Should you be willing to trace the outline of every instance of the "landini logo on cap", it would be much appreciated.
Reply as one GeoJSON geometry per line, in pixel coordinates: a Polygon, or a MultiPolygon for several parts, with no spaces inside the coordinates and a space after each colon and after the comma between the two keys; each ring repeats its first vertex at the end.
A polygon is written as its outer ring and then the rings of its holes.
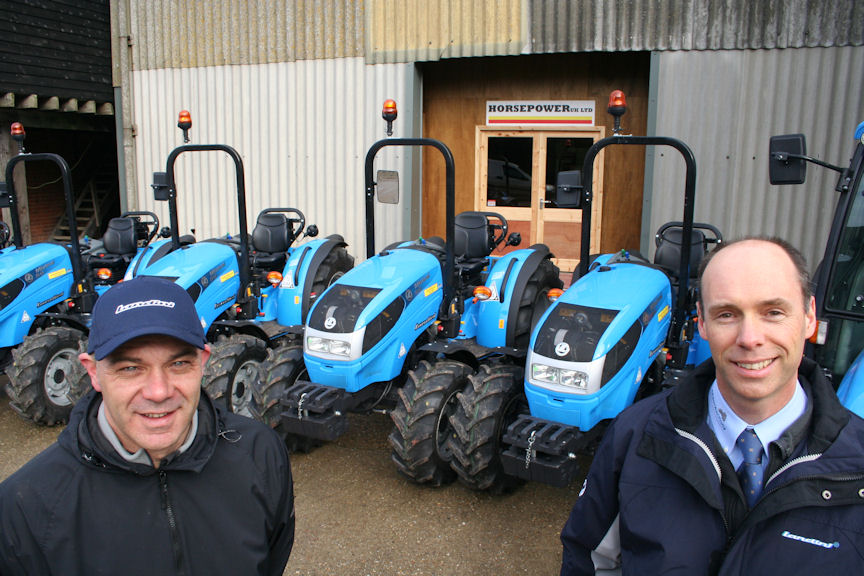
{"type": "Polygon", "coordinates": [[[155,299],[150,299],[152,300],[135,302],[124,305],[118,305],[115,311],[115,315],[116,315],[129,310],[143,307],[156,306],[171,308],[175,308],[175,302],[172,302],[155,299]]]}

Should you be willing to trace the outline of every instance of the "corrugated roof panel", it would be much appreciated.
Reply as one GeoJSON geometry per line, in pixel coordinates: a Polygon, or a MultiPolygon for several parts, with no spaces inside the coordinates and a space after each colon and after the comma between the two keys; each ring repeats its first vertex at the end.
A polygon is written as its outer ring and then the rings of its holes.
{"type": "Polygon", "coordinates": [[[446,58],[521,54],[524,45],[523,29],[527,32],[523,15],[523,1],[517,0],[368,0],[367,15],[366,63],[421,61],[435,61],[446,58]]]}
{"type": "MultiPolygon", "coordinates": [[[[154,70],[134,72],[137,176],[137,193],[129,208],[155,210],[163,222],[168,223],[167,205],[155,202],[150,188],[152,171],[164,171],[169,151],[182,143],[182,134],[176,126],[178,110],[187,109],[192,113],[191,143],[214,143],[231,145],[243,158],[247,201],[247,223],[251,232],[258,212],[267,207],[293,207],[302,210],[308,224],[317,224],[322,235],[341,233],[350,244],[350,253],[365,258],[364,160],[368,146],[385,135],[380,106],[387,97],[396,98],[401,110],[395,133],[401,136],[418,136],[411,119],[415,116],[413,65],[366,66],[360,57],[263,65],[154,70]]],[[[238,233],[239,229],[234,165],[226,154],[218,152],[188,152],[179,157],[176,166],[179,221],[182,234],[194,228],[198,239],[238,233]]],[[[398,206],[382,206],[377,209],[377,247],[410,237],[412,201],[413,153],[384,151],[378,164],[401,172],[403,202],[398,206]]]]}
{"type": "MultiPolygon", "coordinates": [[[[806,184],[797,186],[770,186],[768,179],[768,144],[772,134],[805,133],[808,154],[833,164],[847,165],[853,145],[853,130],[864,118],[864,101],[852,87],[864,85],[864,49],[857,47],[746,51],[664,52],[659,57],[656,135],[680,137],[693,149],[698,165],[695,211],[697,220],[716,224],[729,239],[749,234],[767,234],[783,236],[802,250],[813,269],[822,257],[836,200],[837,173],[812,165],[808,167],[806,184]]],[[[684,175],[683,163],[675,152],[657,151],[647,155],[654,168],[653,189],[649,226],[652,234],[663,222],[681,218],[684,175]]]]}
{"type": "Polygon", "coordinates": [[[857,0],[767,0],[755,2],[747,0],[527,0],[530,7],[530,52],[537,53],[649,50],[720,50],[864,45],[864,3],[857,0]]]}
{"type": "Polygon", "coordinates": [[[158,0],[138,1],[130,0],[130,31],[133,44],[133,66],[135,70],[272,63],[311,59],[354,57],[363,55],[364,4],[362,0],[262,0],[254,2],[243,0],[204,0],[192,2],[177,2],[173,0],[158,0]]]}

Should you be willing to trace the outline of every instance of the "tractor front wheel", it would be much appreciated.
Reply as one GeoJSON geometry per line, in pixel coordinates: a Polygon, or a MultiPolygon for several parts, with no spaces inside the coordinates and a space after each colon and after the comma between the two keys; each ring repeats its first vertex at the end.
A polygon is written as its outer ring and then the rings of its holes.
{"type": "Polygon", "coordinates": [[[392,449],[391,457],[401,473],[416,483],[438,486],[448,483],[456,478],[450,464],[451,457],[447,446],[447,440],[452,434],[449,417],[456,409],[457,395],[468,383],[468,378],[474,371],[467,365],[457,361],[440,360],[432,364],[424,360],[413,370],[409,372],[405,385],[398,390],[397,407],[390,413],[394,426],[388,438],[392,449]]]}
{"type": "Polygon", "coordinates": [[[204,369],[204,387],[209,396],[216,402],[222,401],[228,410],[237,414],[253,417],[250,407],[252,402],[252,391],[260,376],[260,366],[267,356],[266,344],[258,338],[243,334],[234,334],[227,338],[221,337],[216,343],[211,345],[211,355],[204,369]]]}
{"type": "Polygon", "coordinates": [[[71,327],[54,326],[39,330],[26,337],[20,346],[12,351],[13,363],[6,369],[9,380],[5,389],[12,408],[25,419],[47,426],[66,423],[74,405],[90,388],[89,378],[77,355],[86,348],[86,337],[82,331],[71,327]]]}
{"type": "Polygon", "coordinates": [[[308,378],[303,357],[303,346],[298,344],[290,344],[281,346],[270,351],[266,360],[261,369],[261,378],[253,389],[252,411],[255,418],[270,426],[284,439],[289,451],[307,453],[322,443],[318,440],[291,434],[285,431],[281,418],[282,408],[281,401],[287,389],[299,380],[308,378]]]}
{"type": "Polygon", "coordinates": [[[469,377],[470,384],[458,396],[459,401],[455,412],[449,417],[453,433],[448,439],[448,445],[452,455],[451,464],[462,483],[475,490],[487,490],[494,493],[504,493],[520,485],[522,481],[504,473],[500,458],[502,437],[507,427],[525,407],[526,402],[522,393],[523,370],[518,366],[502,364],[493,366],[481,365],[477,373],[469,377]]]}

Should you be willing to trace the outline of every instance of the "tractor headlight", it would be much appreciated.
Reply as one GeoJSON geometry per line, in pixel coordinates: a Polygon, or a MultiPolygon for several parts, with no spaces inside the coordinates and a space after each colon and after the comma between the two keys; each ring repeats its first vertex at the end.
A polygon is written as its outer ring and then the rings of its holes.
{"type": "Polygon", "coordinates": [[[543,364],[536,363],[532,363],[531,367],[532,373],[532,380],[552,384],[556,384],[573,388],[578,392],[583,392],[587,391],[589,378],[585,372],[573,370],[567,370],[543,364]]]}
{"type": "Polygon", "coordinates": [[[311,336],[307,338],[307,350],[314,352],[328,353],[341,356],[350,357],[351,353],[351,344],[348,342],[318,337],[311,336]]]}

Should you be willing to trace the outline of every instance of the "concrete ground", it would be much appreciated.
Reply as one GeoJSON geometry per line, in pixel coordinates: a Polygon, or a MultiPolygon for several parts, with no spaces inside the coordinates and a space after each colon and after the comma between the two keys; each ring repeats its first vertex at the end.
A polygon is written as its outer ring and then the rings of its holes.
{"type": "MultiPolygon", "coordinates": [[[[284,575],[394,575],[555,575],[560,571],[561,548],[559,534],[577,496],[581,479],[565,489],[530,483],[503,497],[474,492],[457,483],[437,489],[414,485],[395,471],[386,439],[392,425],[386,414],[352,415],[349,432],[339,440],[308,453],[293,455],[292,463],[295,485],[297,524],[295,546],[284,575]]],[[[38,427],[19,418],[9,407],[7,398],[0,393],[0,480],[8,476],[57,437],[61,429],[38,427]]],[[[5,377],[0,377],[0,390],[5,383],[5,377]]]]}

